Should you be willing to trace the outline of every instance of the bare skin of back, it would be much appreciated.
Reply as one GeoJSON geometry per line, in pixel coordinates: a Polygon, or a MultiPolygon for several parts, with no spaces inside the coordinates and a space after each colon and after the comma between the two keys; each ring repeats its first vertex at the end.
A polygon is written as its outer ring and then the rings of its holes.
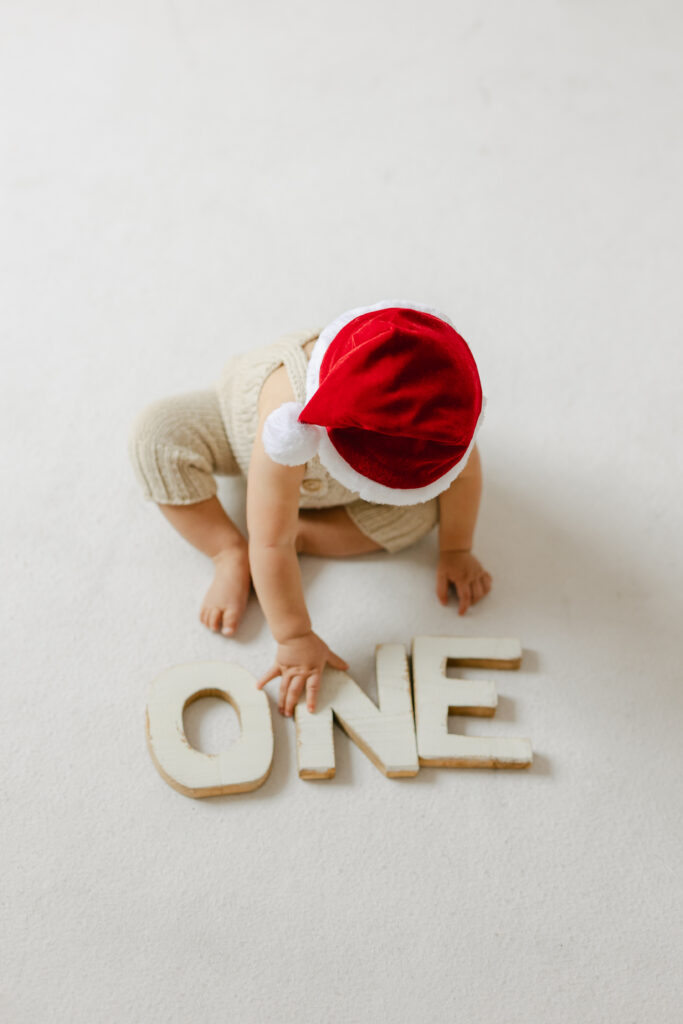
{"type": "MultiPolygon", "coordinates": [[[[278,367],[264,382],[259,399],[259,425],[250,463],[247,485],[247,540],[225,512],[217,497],[187,506],[158,505],[173,527],[189,542],[213,560],[215,577],[205,596],[199,616],[205,627],[228,636],[234,635],[247,604],[252,583],[277,645],[273,667],[259,680],[259,687],[280,675],[279,710],[289,716],[305,690],[308,709],[314,710],[324,664],[344,669],[349,667],[314,631],[305,604],[297,555],[302,554],[326,557],[347,557],[380,550],[381,546],[361,532],[340,506],[324,509],[298,509],[299,489],[306,467],[287,467],[274,463],[264,451],[261,438],[264,420],[273,409],[294,398],[285,366],[278,367]]],[[[447,604],[450,583],[456,588],[460,614],[487,594],[491,586],[491,577],[470,551],[481,491],[480,457],[475,446],[461,475],[440,496],[440,548],[436,593],[442,604],[447,604]]],[[[303,346],[309,357],[315,338],[303,346]]]]}

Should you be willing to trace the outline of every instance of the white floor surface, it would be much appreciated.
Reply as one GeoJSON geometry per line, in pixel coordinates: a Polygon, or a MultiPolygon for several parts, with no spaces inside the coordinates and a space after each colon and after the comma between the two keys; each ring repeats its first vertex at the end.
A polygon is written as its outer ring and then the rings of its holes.
{"type": "MultiPolygon", "coordinates": [[[[10,1024],[467,1022],[471,1024],[678,1024],[683,963],[681,602],[681,212],[683,84],[680,5],[632,2],[321,2],[8,0],[0,5],[1,225],[0,234],[2,645],[0,1018],[10,1024]],[[325,324],[343,310],[396,296],[445,310],[474,349],[490,405],[480,441],[486,484],[474,549],[495,579],[492,594],[462,619],[435,599],[436,534],[399,555],[301,562],[313,627],[347,660],[358,683],[374,696],[373,647],[424,633],[519,637],[525,650],[521,671],[497,675],[501,706],[494,720],[452,721],[454,730],[531,737],[536,758],[529,772],[422,770],[414,780],[388,780],[337,730],[337,777],[322,784],[297,779],[293,721],[275,717],[275,760],[269,781],[252,794],[193,802],[163,783],[145,749],[144,712],[148,683],[166,666],[194,660],[233,660],[260,675],[275,649],[254,596],[236,640],[209,635],[196,618],[210,568],[140,496],[125,450],[129,423],[144,403],[166,394],[209,385],[229,355],[298,327],[325,324]]],[[[186,724],[194,743],[216,750],[235,728],[226,709],[196,705],[186,724]]],[[[224,480],[220,496],[244,526],[244,484],[224,480]]]]}

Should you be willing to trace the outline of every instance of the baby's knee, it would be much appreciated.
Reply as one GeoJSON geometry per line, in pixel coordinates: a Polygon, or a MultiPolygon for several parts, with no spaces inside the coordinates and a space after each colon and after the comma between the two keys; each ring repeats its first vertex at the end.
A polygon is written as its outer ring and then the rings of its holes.
{"type": "Polygon", "coordinates": [[[167,407],[167,400],[161,399],[147,405],[133,420],[129,428],[128,443],[128,454],[133,467],[146,499],[153,499],[155,489],[153,485],[154,476],[159,474],[156,470],[160,449],[169,444],[172,436],[172,417],[167,407]]]}
{"type": "Polygon", "coordinates": [[[146,476],[145,469],[148,463],[156,457],[160,446],[172,444],[173,432],[173,417],[165,398],[149,404],[135,417],[130,426],[128,440],[128,453],[134,468],[139,475],[146,476]]]}
{"type": "Polygon", "coordinates": [[[129,437],[129,449],[133,455],[141,448],[153,449],[162,445],[172,446],[181,443],[182,427],[182,422],[177,405],[173,397],[159,399],[150,403],[135,417],[130,426],[129,437]]]}
{"type": "Polygon", "coordinates": [[[163,504],[186,504],[206,499],[216,493],[215,482],[210,474],[211,468],[210,461],[196,443],[192,421],[188,414],[183,396],[172,396],[151,402],[135,417],[130,426],[128,440],[128,453],[145,498],[163,504]]]}

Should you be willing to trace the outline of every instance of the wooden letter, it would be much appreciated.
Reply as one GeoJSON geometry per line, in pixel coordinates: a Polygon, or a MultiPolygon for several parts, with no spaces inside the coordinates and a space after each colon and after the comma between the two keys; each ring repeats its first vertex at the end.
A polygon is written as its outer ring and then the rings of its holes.
{"type": "Polygon", "coordinates": [[[414,638],[412,656],[417,742],[420,764],[426,766],[519,768],[531,765],[532,751],[529,739],[500,737],[478,737],[448,734],[448,713],[467,715],[492,716],[497,706],[496,684],[486,681],[447,678],[445,673],[449,660],[457,665],[501,669],[516,669],[521,663],[521,646],[517,639],[418,636],[414,638]]]}
{"type": "Polygon", "coordinates": [[[200,662],[176,666],[166,670],[152,682],[146,713],[147,746],[158,770],[167,783],[180,792],[190,797],[202,797],[253,790],[263,784],[270,771],[273,753],[273,735],[270,708],[266,694],[256,688],[257,679],[239,665],[220,662],[200,662]],[[220,697],[231,703],[237,712],[241,727],[241,737],[227,750],[218,754],[205,754],[191,747],[185,735],[183,724],[183,711],[189,704],[205,696],[220,697]]]}
{"type": "Polygon", "coordinates": [[[322,779],[334,776],[335,764],[333,737],[333,712],[341,727],[379,769],[388,777],[415,776],[419,769],[417,756],[408,667],[405,647],[401,644],[381,644],[376,647],[376,666],[379,710],[349,675],[328,665],[324,669],[315,713],[308,712],[303,697],[295,708],[299,776],[304,779],[322,779]]]}

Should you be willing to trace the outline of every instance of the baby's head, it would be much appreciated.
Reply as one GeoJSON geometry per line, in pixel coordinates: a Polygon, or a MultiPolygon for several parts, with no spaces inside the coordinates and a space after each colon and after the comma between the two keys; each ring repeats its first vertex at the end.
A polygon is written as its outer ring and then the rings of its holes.
{"type": "Polygon", "coordinates": [[[289,402],[270,413],[264,424],[263,446],[273,460],[284,465],[300,465],[318,454],[321,463],[336,480],[368,501],[396,505],[414,504],[433,498],[447,488],[465,466],[482,420],[485,403],[477,367],[468,345],[444,315],[431,308],[405,303],[384,302],[342,313],[318,337],[309,361],[305,404],[289,402]]]}

